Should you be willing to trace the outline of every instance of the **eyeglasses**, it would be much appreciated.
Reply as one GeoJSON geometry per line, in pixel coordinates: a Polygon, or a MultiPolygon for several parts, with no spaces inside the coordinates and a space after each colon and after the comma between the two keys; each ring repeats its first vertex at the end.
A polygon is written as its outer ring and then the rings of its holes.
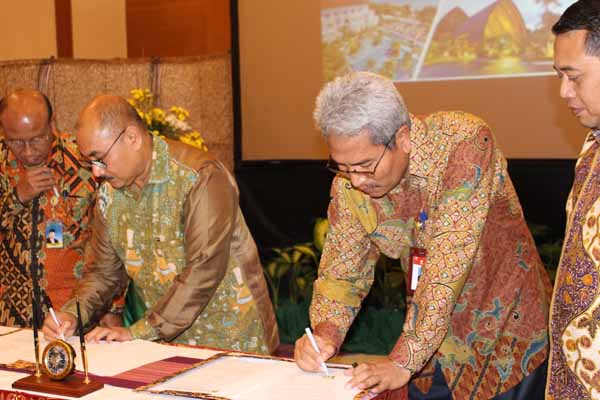
{"type": "Polygon", "coordinates": [[[27,145],[38,148],[44,146],[49,142],[52,137],[51,133],[44,133],[44,134],[37,136],[27,140],[17,139],[5,139],[6,144],[13,149],[18,150],[23,150],[27,145]]]}
{"type": "Polygon", "coordinates": [[[113,147],[121,137],[128,127],[125,127],[119,134],[103,155],[94,160],[81,160],[81,164],[85,167],[90,168],[94,166],[98,168],[105,169],[107,168],[107,164],[102,160],[107,157],[113,147]]]}
{"type": "Polygon", "coordinates": [[[383,152],[374,165],[372,169],[367,170],[347,169],[340,169],[338,164],[334,160],[330,158],[327,163],[327,168],[334,173],[339,174],[345,177],[348,177],[352,174],[371,177],[374,175],[389,146],[395,138],[395,133],[388,141],[385,145],[383,152]]]}

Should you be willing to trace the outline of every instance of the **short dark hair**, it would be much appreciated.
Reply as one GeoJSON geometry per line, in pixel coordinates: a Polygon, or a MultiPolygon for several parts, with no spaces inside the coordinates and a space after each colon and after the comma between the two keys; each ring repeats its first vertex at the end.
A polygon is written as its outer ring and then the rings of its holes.
{"type": "Polygon", "coordinates": [[[600,1],[596,0],[580,0],[567,8],[558,21],[552,26],[552,32],[557,35],[576,30],[586,30],[587,34],[585,43],[586,47],[586,54],[593,56],[600,56],[600,1]]]}
{"type": "MultiPolygon", "coordinates": [[[[48,98],[44,93],[40,92],[46,105],[48,113],[48,123],[50,123],[52,119],[53,111],[52,105],[51,104],[48,98]]],[[[6,106],[6,102],[4,97],[0,99],[0,117],[5,110],[6,106]]]]}

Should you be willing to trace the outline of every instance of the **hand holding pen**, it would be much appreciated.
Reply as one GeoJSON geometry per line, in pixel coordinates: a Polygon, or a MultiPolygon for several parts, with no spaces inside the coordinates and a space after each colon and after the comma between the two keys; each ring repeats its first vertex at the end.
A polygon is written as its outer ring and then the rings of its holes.
{"type": "MultiPolygon", "coordinates": [[[[310,342],[314,350],[319,354],[320,354],[320,350],[311,331],[309,327],[308,326],[305,330],[305,331],[310,342]]],[[[329,376],[329,372],[327,367],[324,361],[322,360],[321,359],[320,364],[322,369],[326,376],[329,376]]]]}
{"type": "MultiPolygon", "coordinates": [[[[54,322],[60,330],[62,323],[61,325],[61,321],[58,318],[52,307],[50,307],[49,310],[51,316],[54,322]]],[[[63,339],[61,340],[66,341],[66,339],[63,331],[61,331],[60,334],[60,339],[63,339]]]]}
{"type": "Polygon", "coordinates": [[[326,338],[321,337],[317,335],[313,335],[309,328],[306,329],[306,334],[296,341],[294,349],[294,357],[297,364],[300,368],[306,371],[316,371],[321,370],[327,374],[328,374],[328,370],[325,361],[332,357],[336,352],[336,347],[331,341],[326,338]]]}
{"type": "Polygon", "coordinates": [[[63,339],[74,334],[76,326],[76,318],[72,314],[61,312],[56,312],[53,310],[46,315],[42,330],[46,340],[54,340],[58,338],[63,339]]]}

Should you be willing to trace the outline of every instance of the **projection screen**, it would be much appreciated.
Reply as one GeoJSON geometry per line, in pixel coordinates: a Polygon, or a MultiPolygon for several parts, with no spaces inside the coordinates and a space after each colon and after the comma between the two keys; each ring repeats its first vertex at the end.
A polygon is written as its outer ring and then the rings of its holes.
{"type": "Polygon", "coordinates": [[[552,36],[550,29],[560,14],[573,1],[511,0],[319,0],[286,1],[274,0],[237,0],[241,114],[241,161],[326,159],[326,148],[312,121],[314,99],[325,82],[352,70],[367,70],[384,75],[395,81],[411,112],[420,115],[442,110],[464,110],[480,116],[490,124],[507,158],[575,158],[586,133],[559,96],[559,82],[552,68],[552,36]]]}

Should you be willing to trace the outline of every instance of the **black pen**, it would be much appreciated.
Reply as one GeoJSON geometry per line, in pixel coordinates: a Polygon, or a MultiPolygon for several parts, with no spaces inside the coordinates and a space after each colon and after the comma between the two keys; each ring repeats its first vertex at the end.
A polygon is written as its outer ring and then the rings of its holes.
{"type": "Polygon", "coordinates": [[[80,339],[80,344],[83,364],[85,377],[83,382],[87,384],[91,382],[90,381],[88,374],[87,356],[86,354],[85,341],[83,331],[83,326],[81,317],[80,306],[77,296],[76,298],[77,320],[78,328],[80,339]]]}

